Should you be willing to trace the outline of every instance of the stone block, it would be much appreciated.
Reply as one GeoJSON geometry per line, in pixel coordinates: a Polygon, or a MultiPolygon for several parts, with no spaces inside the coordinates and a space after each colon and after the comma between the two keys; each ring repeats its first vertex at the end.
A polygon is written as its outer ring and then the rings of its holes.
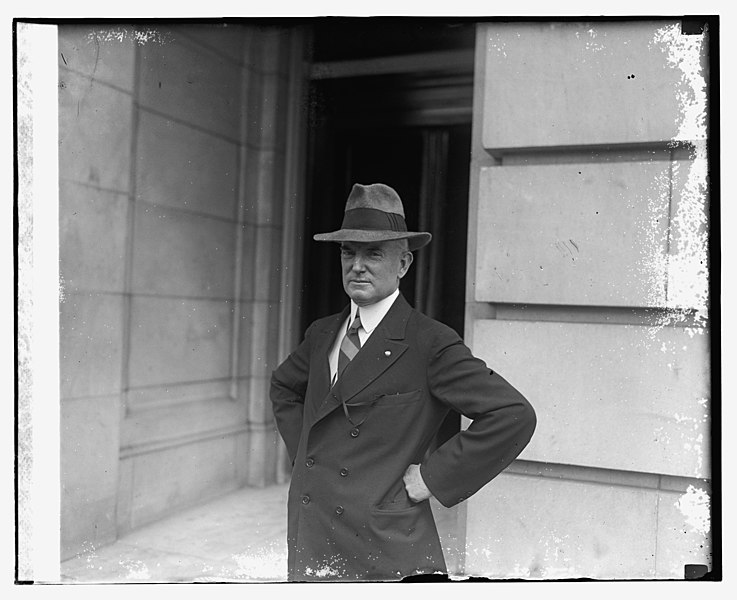
{"type": "Polygon", "coordinates": [[[121,457],[119,461],[119,483],[117,499],[118,500],[116,518],[118,536],[121,537],[129,532],[132,528],[131,513],[132,509],[133,487],[133,477],[134,457],[121,457]]]}
{"type": "Polygon", "coordinates": [[[164,44],[148,44],[141,47],[140,54],[139,100],[142,106],[235,141],[240,140],[240,69],[233,61],[179,39],[173,33],[171,42],[164,44]]]}
{"type": "Polygon", "coordinates": [[[697,158],[690,161],[683,160],[673,162],[671,213],[671,226],[672,230],[668,263],[668,306],[698,309],[706,312],[709,301],[709,261],[708,254],[709,232],[709,202],[706,187],[707,183],[708,165],[705,158],[697,158]]]}
{"type": "Polygon", "coordinates": [[[685,109],[684,100],[694,97],[686,71],[699,62],[698,44],[693,44],[675,60],[682,35],[677,21],[639,22],[583,22],[497,23],[483,27],[479,34],[487,39],[483,86],[483,144],[492,154],[521,148],[647,143],[684,139],[691,131],[680,131],[685,109]]]}
{"type": "Polygon", "coordinates": [[[277,456],[277,446],[280,440],[276,427],[272,425],[265,428],[255,427],[250,431],[248,443],[249,444],[248,453],[247,484],[260,487],[276,482],[277,456]]]}
{"type": "Polygon", "coordinates": [[[97,291],[122,293],[124,289],[128,200],[126,196],[75,183],[62,181],[60,185],[59,212],[59,244],[60,272],[64,292],[97,291]]]}
{"type": "Polygon", "coordinates": [[[285,160],[283,153],[272,150],[258,150],[248,147],[246,151],[246,171],[243,196],[245,205],[244,220],[249,223],[277,227],[282,225],[284,208],[283,203],[285,160]]]}
{"type": "Polygon", "coordinates": [[[160,294],[209,298],[234,298],[235,250],[236,224],[139,202],[136,206],[132,288],[135,293],[160,294]]]}
{"type": "Polygon", "coordinates": [[[239,305],[240,312],[238,316],[239,330],[238,351],[237,376],[242,377],[251,375],[252,369],[252,356],[254,349],[258,347],[253,337],[253,317],[252,319],[253,304],[248,302],[241,302],[239,305]]]}
{"type": "Polygon", "coordinates": [[[247,484],[248,478],[248,466],[250,446],[249,440],[250,438],[250,432],[246,432],[235,435],[235,462],[236,480],[239,487],[247,484]]]}
{"type": "Polygon", "coordinates": [[[251,320],[252,343],[251,348],[251,368],[250,375],[255,376],[270,377],[272,371],[277,367],[279,308],[279,303],[256,302],[252,303],[251,320]]]}
{"type": "Polygon", "coordinates": [[[710,571],[713,565],[711,540],[712,530],[710,519],[710,498],[705,489],[698,487],[691,487],[684,493],[660,492],[658,507],[658,527],[656,569],[656,578],[661,579],[684,579],[685,564],[699,564],[706,565],[710,571]]]}
{"type": "Polygon", "coordinates": [[[502,474],[467,501],[467,517],[465,575],[494,578],[553,579],[584,578],[607,579],[652,579],[655,574],[657,502],[657,491],[515,475],[502,474]]]}
{"type": "Polygon", "coordinates": [[[178,446],[140,455],[134,457],[131,526],[135,528],[169,515],[174,510],[195,504],[235,489],[235,442],[232,435],[178,446]]]}
{"type": "Polygon", "coordinates": [[[243,404],[222,396],[213,395],[197,399],[185,399],[162,406],[152,406],[138,405],[129,410],[121,426],[121,454],[126,457],[150,451],[154,447],[158,448],[184,443],[193,443],[206,437],[233,435],[233,430],[245,428],[246,418],[246,408],[243,404]]]}
{"type": "Polygon", "coordinates": [[[261,102],[264,75],[253,62],[254,54],[260,52],[258,37],[254,37],[246,42],[246,63],[241,70],[243,101],[241,109],[242,120],[242,130],[245,136],[242,142],[252,148],[259,149],[261,136],[260,120],[261,102]]]}
{"type": "Polygon", "coordinates": [[[664,306],[667,277],[670,171],[668,162],[617,162],[600,164],[566,164],[483,168],[480,175],[479,229],[475,295],[477,301],[550,304],[654,307],[664,306]]]}
{"type": "Polygon", "coordinates": [[[281,293],[282,257],[282,230],[267,226],[260,226],[256,228],[255,260],[253,265],[254,273],[254,299],[260,301],[278,301],[281,293]]]}
{"type": "Polygon", "coordinates": [[[118,482],[119,431],[120,396],[114,395],[62,401],[60,411],[61,527],[61,554],[64,559],[111,542],[116,538],[116,513],[118,482]]]}
{"type": "Polygon", "coordinates": [[[126,395],[126,410],[130,413],[150,410],[163,407],[179,406],[211,399],[230,399],[232,380],[228,379],[214,379],[200,382],[170,383],[128,389],[126,395]]]}
{"type": "Polygon", "coordinates": [[[256,295],[255,276],[257,262],[256,255],[256,245],[257,227],[248,223],[242,223],[240,226],[241,243],[240,260],[241,274],[240,301],[250,301],[254,299],[256,295]]]}
{"type": "Polygon", "coordinates": [[[130,162],[133,103],[130,95],[94,80],[68,71],[61,71],[59,86],[59,172],[61,180],[69,180],[123,193],[128,193],[130,185],[130,162]]]}
{"type": "MultiPolygon", "coordinates": [[[[663,480],[668,477],[653,473],[644,473],[640,472],[602,469],[557,463],[543,463],[517,459],[505,469],[506,473],[536,477],[546,477],[558,479],[565,479],[575,481],[584,481],[588,483],[612,486],[623,486],[639,488],[659,489],[662,485],[663,480]]],[[[681,487],[684,481],[698,481],[700,480],[677,477],[672,477],[671,479],[678,482],[681,487]]]]}
{"type": "Polygon", "coordinates": [[[248,139],[249,144],[254,144],[261,150],[276,150],[283,151],[285,147],[288,118],[288,86],[287,81],[283,76],[273,73],[271,74],[263,74],[259,80],[252,79],[251,82],[260,81],[260,87],[252,86],[255,90],[253,102],[249,104],[249,110],[257,109],[258,119],[249,121],[253,125],[248,130],[249,134],[248,139]]]}
{"type": "Polygon", "coordinates": [[[263,176],[262,169],[266,168],[270,174],[273,170],[272,166],[273,162],[262,158],[263,152],[256,147],[249,145],[244,146],[245,158],[245,173],[243,179],[243,187],[240,201],[243,205],[242,218],[244,222],[255,226],[260,224],[259,215],[259,180],[263,176]]]}
{"type": "Polygon", "coordinates": [[[258,223],[279,227],[283,224],[284,202],[284,175],[286,168],[285,156],[282,152],[266,150],[260,153],[257,185],[257,199],[258,223]]]}
{"type": "Polygon", "coordinates": [[[258,46],[259,50],[258,57],[258,69],[265,74],[282,74],[286,72],[288,68],[289,52],[289,31],[287,28],[270,27],[259,29],[258,46]]]}
{"type": "Polygon", "coordinates": [[[96,25],[58,24],[59,67],[114,86],[128,92],[133,91],[135,54],[136,42],[134,29],[130,26],[95,24],[96,25]]]}
{"type": "Polygon", "coordinates": [[[238,146],[234,143],[142,109],[139,113],[139,131],[137,144],[136,197],[151,203],[208,214],[236,221],[236,194],[238,175],[238,146]]]}
{"type": "Polygon", "coordinates": [[[249,422],[261,425],[274,423],[273,412],[269,395],[270,381],[270,375],[263,377],[253,377],[250,379],[248,403],[248,418],[249,422]]]}
{"type": "Polygon", "coordinates": [[[195,40],[227,56],[235,62],[241,62],[243,58],[243,47],[247,30],[245,26],[235,23],[215,23],[211,24],[201,23],[174,27],[174,32],[195,40]]]}
{"type": "Polygon", "coordinates": [[[433,496],[430,502],[440,541],[442,546],[448,574],[462,575],[463,571],[461,565],[465,556],[465,529],[459,526],[459,522],[465,522],[465,506],[460,504],[450,508],[443,507],[433,496]]]}
{"type": "Polygon", "coordinates": [[[123,328],[123,296],[108,294],[83,294],[67,293],[60,305],[60,391],[62,399],[91,396],[99,396],[119,393],[121,386],[123,328]]]}
{"type": "Polygon", "coordinates": [[[692,487],[706,490],[709,495],[711,494],[711,484],[710,479],[702,479],[663,475],[655,475],[659,482],[658,489],[668,492],[674,492],[680,494],[686,493],[690,487],[692,487]]]}
{"type": "Polygon", "coordinates": [[[703,478],[709,478],[709,384],[707,354],[709,340],[703,330],[688,330],[684,328],[602,324],[486,320],[476,322],[474,329],[474,353],[524,394],[535,408],[538,419],[537,431],[519,458],[536,461],[703,478]]]}
{"type": "Polygon", "coordinates": [[[130,387],[226,378],[230,376],[232,316],[232,303],[220,300],[206,300],[133,296],[131,316],[130,387]]]}

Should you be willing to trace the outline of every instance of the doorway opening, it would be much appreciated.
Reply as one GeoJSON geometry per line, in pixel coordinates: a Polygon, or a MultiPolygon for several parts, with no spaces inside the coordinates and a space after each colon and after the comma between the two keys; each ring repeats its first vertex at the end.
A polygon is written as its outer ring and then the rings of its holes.
{"type": "MultiPolygon", "coordinates": [[[[315,319],[340,311],[348,303],[341,283],[338,245],[314,243],[312,234],[339,229],[346,201],[353,184],[385,183],[398,191],[405,209],[408,230],[432,232],[433,241],[415,253],[413,265],[399,287],[408,302],[422,312],[450,326],[462,337],[464,328],[466,257],[475,27],[472,22],[425,19],[331,19],[316,19],[312,33],[312,63],[309,94],[309,114],[306,222],[303,255],[302,331],[315,319]]],[[[434,448],[459,430],[461,417],[453,412],[440,429],[434,448]]]]}

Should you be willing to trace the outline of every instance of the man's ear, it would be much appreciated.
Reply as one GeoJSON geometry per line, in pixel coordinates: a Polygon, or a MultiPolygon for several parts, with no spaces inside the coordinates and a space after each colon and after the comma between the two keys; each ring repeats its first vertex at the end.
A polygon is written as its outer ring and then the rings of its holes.
{"type": "Polygon", "coordinates": [[[405,276],[409,269],[413,261],[413,255],[410,251],[405,251],[400,258],[400,266],[399,277],[400,279],[405,276]]]}

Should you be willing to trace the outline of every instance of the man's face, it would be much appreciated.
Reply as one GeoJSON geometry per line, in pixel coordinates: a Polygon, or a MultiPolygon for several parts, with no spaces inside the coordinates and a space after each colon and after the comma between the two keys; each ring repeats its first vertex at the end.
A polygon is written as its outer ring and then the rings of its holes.
{"type": "Polygon", "coordinates": [[[406,250],[405,241],[386,241],[384,242],[341,242],[341,251],[342,275],[344,289],[348,296],[359,306],[366,306],[377,302],[387,297],[398,288],[399,281],[407,272],[412,261],[412,254],[406,250]]]}

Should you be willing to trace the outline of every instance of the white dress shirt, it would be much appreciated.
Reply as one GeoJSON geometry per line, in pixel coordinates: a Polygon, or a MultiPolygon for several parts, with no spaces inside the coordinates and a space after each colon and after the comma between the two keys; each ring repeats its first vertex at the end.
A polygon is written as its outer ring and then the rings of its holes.
{"type": "Polygon", "coordinates": [[[331,378],[331,382],[335,382],[338,367],[339,351],[342,340],[346,333],[348,328],[355,318],[356,313],[360,307],[360,314],[361,326],[358,330],[359,339],[362,347],[389,310],[399,295],[398,289],[387,297],[371,305],[359,307],[351,300],[351,306],[350,313],[347,318],[339,329],[338,334],[329,355],[329,361],[331,378]]]}

